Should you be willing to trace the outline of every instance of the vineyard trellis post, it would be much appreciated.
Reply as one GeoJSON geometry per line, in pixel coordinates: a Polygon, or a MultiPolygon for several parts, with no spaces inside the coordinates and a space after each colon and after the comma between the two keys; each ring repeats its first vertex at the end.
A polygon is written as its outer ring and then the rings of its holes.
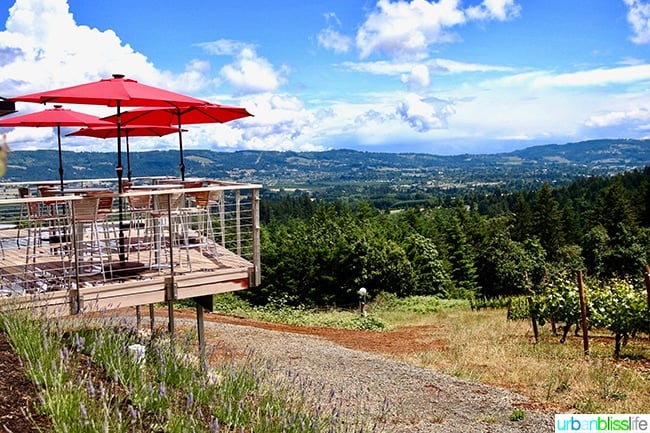
{"type": "Polygon", "coordinates": [[[644,278],[647,294],[647,299],[648,309],[650,312],[650,267],[649,265],[645,265],[644,270],[644,278]]]}
{"type": "Polygon", "coordinates": [[[534,342],[536,345],[539,341],[539,333],[537,323],[537,318],[535,312],[534,301],[532,296],[528,296],[527,298],[528,306],[532,323],[533,330],[534,336],[534,342]]]}
{"type": "Polygon", "coordinates": [[[583,338],[584,355],[587,356],[589,355],[589,346],[587,324],[587,307],[585,297],[584,288],[583,275],[582,271],[577,271],[577,277],[578,287],[581,312],[581,323],[583,338]]]}

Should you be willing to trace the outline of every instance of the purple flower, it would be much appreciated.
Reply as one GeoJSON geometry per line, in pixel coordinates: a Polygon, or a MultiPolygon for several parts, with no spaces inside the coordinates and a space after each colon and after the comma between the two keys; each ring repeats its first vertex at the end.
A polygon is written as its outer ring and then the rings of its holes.
{"type": "Polygon", "coordinates": [[[91,378],[88,378],[87,381],[87,390],[90,397],[94,397],[95,395],[95,389],[91,378]]]}
{"type": "Polygon", "coordinates": [[[218,433],[219,431],[219,423],[217,418],[213,418],[212,422],[211,423],[211,433],[218,433]]]}
{"type": "Polygon", "coordinates": [[[132,405],[128,405],[129,414],[131,418],[132,421],[130,422],[135,423],[137,420],[137,413],[133,406],[132,405]]]}

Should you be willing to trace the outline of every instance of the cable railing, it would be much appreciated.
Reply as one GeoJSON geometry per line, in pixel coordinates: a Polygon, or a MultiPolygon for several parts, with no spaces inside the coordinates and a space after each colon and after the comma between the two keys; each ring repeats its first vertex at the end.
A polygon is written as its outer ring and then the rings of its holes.
{"type": "MultiPolygon", "coordinates": [[[[200,186],[188,186],[176,179],[164,178],[137,179],[119,194],[116,185],[105,179],[91,179],[67,183],[62,192],[55,182],[54,188],[34,190],[48,183],[44,181],[16,184],[0,183],[0,297],[33,296],[56,293],[64,300],[66,294],[81,304],[84,293],[115,292],[130,287],[143,290],[150,285],[163,287],[165,300],[172,296],[182,298],[212,290],[216,293],[258,286],[261,282],[260,265],[259,203],[261,186],[203,179],[200,186]],[[29,193],[19,196],[19,188],[29,188],[29,193]]],[[[128,304],[136,305],[135,299],[128,304]]]]}

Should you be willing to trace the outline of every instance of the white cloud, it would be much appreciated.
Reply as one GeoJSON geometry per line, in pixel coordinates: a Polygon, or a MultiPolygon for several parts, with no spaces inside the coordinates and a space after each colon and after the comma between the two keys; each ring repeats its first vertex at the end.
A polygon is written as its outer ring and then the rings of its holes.
{"type": "Polygon", "coordinates": [[[430,84],[429,70],[426,65],[421,64],[414,66],[409,74],[403,74],[401,78],[402,82],[406,85],[408,89],[412,91],[426,89],[430,84]]]}
{"type": "Polygon", "coordinates": [[[514,2],[514,0],[484,0],[480,5],[469,7],[466,12],[468,17],[473,20],[482,20],[495,19],[501,21],[507,20],[519,16],[521,7],[514,2]]]}
{"type": "Polygon", "coordinates": [[[470,21],[498,20],[503,21],[517,17],[521,8],[514,0],[485,0],[480,4],[463,9],[460,0],[420,0],[404,1],[377,0],[376,8],[368,16],[356,34],[356,42],[361,58],[366,58],[374,54],[382,54],[395,58],[423,58],[427,57],[430,46],[444,43],[457,42],[461,38],[451,30],[470,21]]]}
{"type": "Polygon", "coordinates": [[[285,81],[283,74],[287,72],[286,70],[276,71],[271,63],[266,59],[258,56],[253,49],[246,47],[237,56],[234,62],[221,68],[220,73],[223,79],[236,88],[239,93],[244,94],[262,93],[278,89],[285,81]]]}
{"type": "Polygon", "coordinates": [[[437,129],[446,127],[446,117],[454,111],[448,104],[438,101],[439,108],[421,99],[420,96],[414,93],[408,93],[403,100],[397,107],[397,113],[402,120],[408,123],[409,126],[418,132],[427,132],[432,129],[437,129]]]}
{"type": "Polygon", "coordinates": [[[272,150],[323,150],[322,146],[315,144],[310,137],[314,134],[315,118],[313,113],[306,109],[301,101],[296,97],[285,94],[261,93],[247,98],[241,102],[250,112],[254,113],[255,117],[243,119],[239,125],[242,135],[239,146],[249,149],[272,150]]]}
{"type": "Polygon", "coordinates": [[[645,44],[650,42],[650,4],[641,0],[623,0],[628,7],[629,8],[627,18],[633,29],[634,35],[631,39],[634,43],[641,44],[645,44]]]}
{"type": "Polygon", "coordinates": [[[513,68],[504,66],[473,63],[460,62],[448,59],[438,58],[414,62],[383,61],[353,62],[344,62],[340,64],[345,68],[349,70],[377,75],[397,75],[409,73],[415,68],[425,66],[432,73],[446,74],[447,73],[452,74],[470,72],[513,72],[513,68]]]}
{"type": "Polygon", "coordinates": [[[601,128],[627,124],[645,124],[650,121],[650,111],[644,107],[640,107],[627,111],[614,111],[602,114],[592,115],[585,123],[587,126],[601,128]]]}
{"type": "Polygon", "coordinates": [[[378,0],[377,9],[370,13],[358,32],[356,38],[356,42],[362,59],[376,53],[381,53],[394,57],[421,57],[426,54],[427,48],[431,44],[455,41],[457,36],[447,32],[447,29],[465,22],[465,15],[458,7],[458,0],[442,0],[432,3],[425,0],[415,0],[408,2],[401,0],[394,2],[387,0],[378,0]]]}
{"type": "Polygon", "coordinates": [[[0,94],[8,97],[50,88],[62,87],[109,77],[114,73],[123,73],[128,77],[156,86],[161,86],[180,92],[197,91],[205,86],[206,79],[203,68],[196,68],[192,65],[179,77],[164,71],[160,71],[142,54],[134,51],[129,45],[122,42],[112,30],[103,31],[76,23],[65,0],[17,0],[9,10],[9,16],[6,22],[6,30],[0,32],[0,46],[2,50],[0,68],[0,94]]]}
{"type": "Polygon", "coordinates": [[[331,50],[337,53],[348,53],[352,45],[352,39],[331,28],[326,28],[321,31],[318,35],[318,44],[323,47],[327,49],[331,50]]]}
{"type": "Polygon", "coordinates": [[[435,66],[434,69],[435,70],[451,73],[478,72],[505,72],[512,71],[515,69],[507,66],[493,65],[475,63],[461,62],[448,59],[438,58],[432,60],[432,66],[435,66]]]}
{"type": "Polygon", "coordinates": [[[567,86],[576,87],[599,86],[631,83],[650,79],[650,64],[639,65],[611,68],[602,68],[555,75],[547,75],[539,77],[535,80],[534,85],[539,86],[567,86]]]}
{"type": "Polygon", "coordinates": [[[195,45],[200,47],[209,54],[216,55],[223,55],[234,56],[246,49],[254,50],[256,48],[252,45],[244,42],[227,39],[220,39],[215,41],[199,43],[195,45]]]}

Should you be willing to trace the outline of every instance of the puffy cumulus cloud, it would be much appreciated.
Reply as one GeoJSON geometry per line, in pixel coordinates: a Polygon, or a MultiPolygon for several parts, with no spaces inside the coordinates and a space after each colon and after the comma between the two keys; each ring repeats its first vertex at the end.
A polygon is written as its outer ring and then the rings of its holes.
{"type": "Polygon", "coordinates": [[[420,64],[413,67],[409,74],[403,74],[401,78],[402,82],[406,85],[408,89],[412,91],[419,90],[427,88],[430,84],[429,70],[427,66],[422,64],[420,64]]]}
{"type": "MultiPolygon", "coordinates": [[[[240,136],[229,145],[238,148],[265,150],[293,150],[297,151],[318,150],[324,149],[312,139],[316,119],[313,112],[307,110],[299,99],[290,95],[282,94],[262,93],[247,98],[241,102],[255,116],[224,124],[239,129],[240,136]]],[[[213,148],[221,148],[228,147],[220,139],[213,144],[213,148]]]]}
{"type": "Polygon", "coordinates": [[[198,90],[206,80],[202,73],[205,69],[189,65],[189,69],[179,77],[170,73],[157,70],[147,57],[133,50],[128,44],[124,44],[112,30],[103,31],[76,23],[65,0],[16,0],[15,4],[10,8],[4,31],[0,32],[1,57],[0,70],[0,94],[10,96],[52,88],[62,87],[109,77],[114,73],[128,72],[128,76],[155,86],[161,86],[181,92],[198,90]]]}
{"type": "Polygon", "coordinates": [[[427,101],[420,98],[420,96],[414,93],[410,93],[405,96],[403,101],[398,104],[396,112],[401,119],[409,124],[411,128],[419,132],[427,132],[433,129],[447,128],[447,117],[455,111],[450,103],[440,100],[427,101]]]}
{"type": "Polygon", "coordinates": [[[646,44],[650,42],[650,4],[641,0],[623,0],[628,8],[627,18],[632,27],[634,34],[631,39],[634,43],[641,44],[646,44]]]}
{"type": "Polygon", "coordinates": [[[258,56],[252,47],[247,46],[238,53],[233,63],[223,66],[220,72],[222,78],[237,89],[240,94],[249,94],[262,93],[277,90],[286,80],[284,75],[288,72],[287,68],[281,68],[278,72],[267,59],[258,56]]]}
{"type": "Polygon", "coordinates": [[[484,0],[480,5],[469,7],[466,12],[468,18],[475,20],[484,20],[495,19],[500,21],[504,21],[519,16],[521,8],[519,5],[515,4],[514,0],[484,0]]]}
{"type": "Polygon", "coordinates": [[[425,58],[428,54],[428,50],[431,45],[454,42],[461,39],[451,30],[470,21],[498,20],[503,21],[519,16],[521,7],[512,0],[483,0],[480,4],[463,9],[461,0],[400,0],[396,1],[378,0],[376,7],[368,16],[357,32],[356,44],[362,58],[366,58],[373,54],[383,54],[396,58],[410,57],[415,58],[425,58]]]}
{"type": "Polygon", "coordinates": [[[400,1],[379,0],[375,11],[369,14],[366,20],[357,32],[356,41],[361,57],[365,58],[375,53],[383,53],[393,57],[420,57],[426,54],[427,49],[430,44],[455,41],[457,37],[445,29],[465,23],[465,15],[458,7],[458,0],[441,0],[437,2],[430,2],[426,0],[400,1]]]}

